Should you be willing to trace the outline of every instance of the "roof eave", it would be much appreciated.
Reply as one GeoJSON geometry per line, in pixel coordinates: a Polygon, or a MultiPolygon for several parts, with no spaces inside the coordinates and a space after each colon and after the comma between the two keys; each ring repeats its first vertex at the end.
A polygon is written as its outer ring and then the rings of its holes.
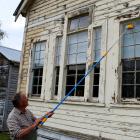
{"type": "Polygon", "coordinates": [[[15,22],[17,20],[20,14],[24,17],[26,17],[27,11],[30,5],[33,0],[21,0],[21,1],[18,6],[13,15],[15,16],[15,22]]]}

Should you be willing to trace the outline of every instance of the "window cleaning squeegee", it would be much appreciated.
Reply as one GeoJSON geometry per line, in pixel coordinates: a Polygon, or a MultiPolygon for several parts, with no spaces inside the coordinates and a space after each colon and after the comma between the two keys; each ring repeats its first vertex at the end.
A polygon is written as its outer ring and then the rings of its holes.
{"type": "MultiPolygon", "coordinates": [[[[77,87],[79,84],[80,86],[81,81],[82,83],[83,81],[94,69],[99,63],[100,65],[100,63],[108,54],[116,44],[117,42],[118,44],[118,42],[122,37],[124,35],[126,31],[124,31],[124,33],[122,33],[112,46],[111,46],[109,50],[103,53],[102,57],[94,64],[93,64],[81,79],[82,80],[78,80],[80,81],[67,93],[69,94],[66,94],[66,95],[51,112],[55,112],[64,102],[73,92],[77,87]]],[[[45,114],[42,118],[42,120],[39,125],[40,126],[42,126],[47,120],[49,118],[47,114],[45,114]]],[[[131,23],[127,25],[126,28],[126,29],[131,30],[129,29],[134,29],[135,26],[133,26],[135,25],[131,23]]]]}

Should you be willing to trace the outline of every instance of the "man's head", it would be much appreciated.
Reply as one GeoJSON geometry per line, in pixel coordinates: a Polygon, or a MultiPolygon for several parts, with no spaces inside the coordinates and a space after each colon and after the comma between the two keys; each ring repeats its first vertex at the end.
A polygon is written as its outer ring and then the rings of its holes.
{"type": "Polygon", "coordinates": [[[14,97],[12,101],[13,105],[15,106],[13,107],[25,109],[28,105],[28,100],[26,96],[24,95],[26,94],[21,93],[17,93],[14,97]]]}

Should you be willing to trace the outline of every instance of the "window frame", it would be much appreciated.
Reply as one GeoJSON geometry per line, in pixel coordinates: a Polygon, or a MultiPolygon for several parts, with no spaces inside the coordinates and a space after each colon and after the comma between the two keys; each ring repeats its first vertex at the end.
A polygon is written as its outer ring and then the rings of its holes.
{"type": "MultiPolygon", "coordinates": [[[[69,30],[70,26],[70,24],[71,22],[69,21],[83,16],[89,16],[89,20],[90,18],[89,12],[85,12],[87,13],[80,14],[76,16],[72,17],[69,17],[68,20],[67,37],[67,40],[68,38],[68,36],[74,34],[87,31],[88,34],[88,29],[90,25],[90,21],[89,24],[87,27],[83,28],[80,29],[75,31],[71,31],[69,30]]],[[[67,100],[67,101],[76,102],[84,102],[85,101],[85,97],[83,96],[84,97],[78,96],[70,96],[67,100]]],[[[65,82],[67,78],[67,67],[70,65],[79,65],[79,64],[70,64],[66,63],[66,71],[65,82]]],[[[87,61],[84,63],[80,63],[81,66],[82,64],[85,65],[86,65],[87,61]]],[[[68,61],[68,53],[67,53],[66,52],[67,58],[67,63],[68,61]]],[[[65,94],[67,94],[66,91],[66,83],[65,86],[65,94]]],[[[84,85],[84,96],[85,94],[85,86],[87,85],[84,85]]],[[[87,48],[86,53],[87,55],[87,52],[88,48],[87,48]]],[[[67,42],[66,45],[68,42],[68,40],[65,42],[67,42]]],[[[89,44],[89,41],[88,42],[89,44]]],[[[67,51],[68,52],[68,49],[67,51]]],[[[86,72],[86,69],[85,70],[86,72]]]]}
{"type": "MultiPolygon", "coordinates": [[[[102,39],[103,35],[103,23],[102,22],[97,25],[91,27],[92,29],[92,33],[91,31],[92,37],[91,36],[92,41],[90,40],[92,43],[91,42],[92,56],[92,64],[95,63],[96,63],[94,49],[95,51],[95,35],[96,29],[100,28],[101,30],[101,39],[100,54],[100,58],[102,55],[101,56],[102,48],[102,43],[103,37],[102,39]]],[[[98,93],[98,97],[95,97],[93,96],[94,92],[93,94],[94,79],[94,74],[96,74],[94,71],[94,69],[92,72],[90,76],[91,76],[91,85],[90,86],[92,87],[90,91],[92,93],[88,93],[91,94],[90,97],[89,102],[99,102],[100,98],[100,91],[101,85],[100,87],[101,83],[100,85],[101,81],[101,64],[100,62],[99,75],[99,84],[98,93]]]]}
{"type": "MultiPolygon", "coordinates": [[[[129,59],[125,58],[123,58],[122,53],[123,42],[124,38],[120,39],[120,47],[121,45],[120,49],[121,47],[119,54],[120,52],[120,73],[121,73],[119,77],[120,77],[119,84],[119,92],[120,90],[119,98],[119,102],[122,103],[134,103],[139,104],[140,102],[140,98],[136,99],[138,98],[123,98],[122,95],[122,88],[123,82],[122,84],[123,78],[123,62],[121,61],[126,60],[132,60],[137,61],[135,60],[140,60],[140,56],[139,58],[135,57],[129,59]]],[[[140,20],[140,18],[135,17],[133,18],[120,21],[120,35],[122,33],[123,29],[123,24],[134,21],[140,20]]],[[[134,82],[133,86],[134,84],[134,88],[136,86],[134,82]]],[[[133,72],[136,73],[136,71],[133,72]]],[[[136,62],[134,63],[136,64],[136,62]]],[[[134,66],[136,67],[136,65],[134,66]]]]}
{"type": "Polygon", "coordinates": [[[62,53],[62,49],[63,45],[62,44],[63,36],[61,35],[59,35],[55,37],[55,47],[54,52],[55,56],[54,61],[55,61],[54,64],[54,82],[53,91],[52,95],[53,93],[52,99],[57,100],[59,95],[58,90],[59,92],[58,88],[59,89],[60,73],[60,71],[61,63],[60,64],[57,64],[57,59],[59,56],[60,61],[61,62],[62,53]],[[58,85],[57,91],[57,95],[55,95],[56,91],[56,87],[57,73],[57,69],[59,69],[58,72],[59,70],[58,79],[58,84],[57,87],[58,85]],[[59,47],[57,43],[58,41],[58,39],[60,39],[61,37],[61,47],[59,43],[59,47]],[[57,52],[58,47],[61,48],[59,54],[59,55],[58,57],[57,52]]]}
{"type": "Polygon", "coordinates": [[[31,51],[30,66],[30,72],[31,70],[30,75],[31,80],[30,78],[29,80],[30,83],[27,85],[29,85],[29,89],[28,89],[30,94],[29,95],[30,98],[36,98],[34,99],[38,98],[36,99],[41,98],[42,98],[43,91],[44,89],[43,90],[44,79],[44,75],[45,65],[45,61],[43,63],[43,65],[38,67],[34,67],[34,63],[35,53],[34,51],[37,43],[44,43],[45,44],[44,51],[44,59],[43,57],[44,60],[46,59],[46,55],[47,43],[48,41],[44,39],[39,41],[34,41],[32,44],[31,51]],[[42,78],[41,93],[39,94],[32,94],[33,89],[33,85],[34,71],[33,73],[34,69],[41,69],[42,67],[43,70],[41,78],[42,76],[42,78]]]}

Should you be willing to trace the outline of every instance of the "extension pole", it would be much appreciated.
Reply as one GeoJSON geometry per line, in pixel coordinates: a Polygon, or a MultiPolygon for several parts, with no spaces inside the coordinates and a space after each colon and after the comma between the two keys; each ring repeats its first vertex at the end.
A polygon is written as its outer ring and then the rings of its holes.
{"type": "MultiPolygon", "coordinates": [[[[57,106],[50,112],[55,112],[64,102],[72,93],[77,87],[79,84],[80,86],[81,81],[82,83],[83,81],[92,71],[93,70],[94,70],[97,65],[100,64],[101,61],[105,58],[115,45],[125,33],[127,31],[123,31],[125,32],[121,34],[119,38],[119,39],[116,40],[114,44],[110,47],[110,49],[106,52],[105,53],[96,63],[91,66],[91,67],[85,74],[81,79],[68,93],[58,104],[59,105],[55,105],[57,106]]],[[[43,117],[42,121],[40,122],[40,126],[42,126],[47,120],[49,118],[47,114],[46,113],[43,117]]],[[[127,29],[133,29],[134,27],[133,25],[133,28],[131,24],[130,23],[127,27],[127,29]]]]}

